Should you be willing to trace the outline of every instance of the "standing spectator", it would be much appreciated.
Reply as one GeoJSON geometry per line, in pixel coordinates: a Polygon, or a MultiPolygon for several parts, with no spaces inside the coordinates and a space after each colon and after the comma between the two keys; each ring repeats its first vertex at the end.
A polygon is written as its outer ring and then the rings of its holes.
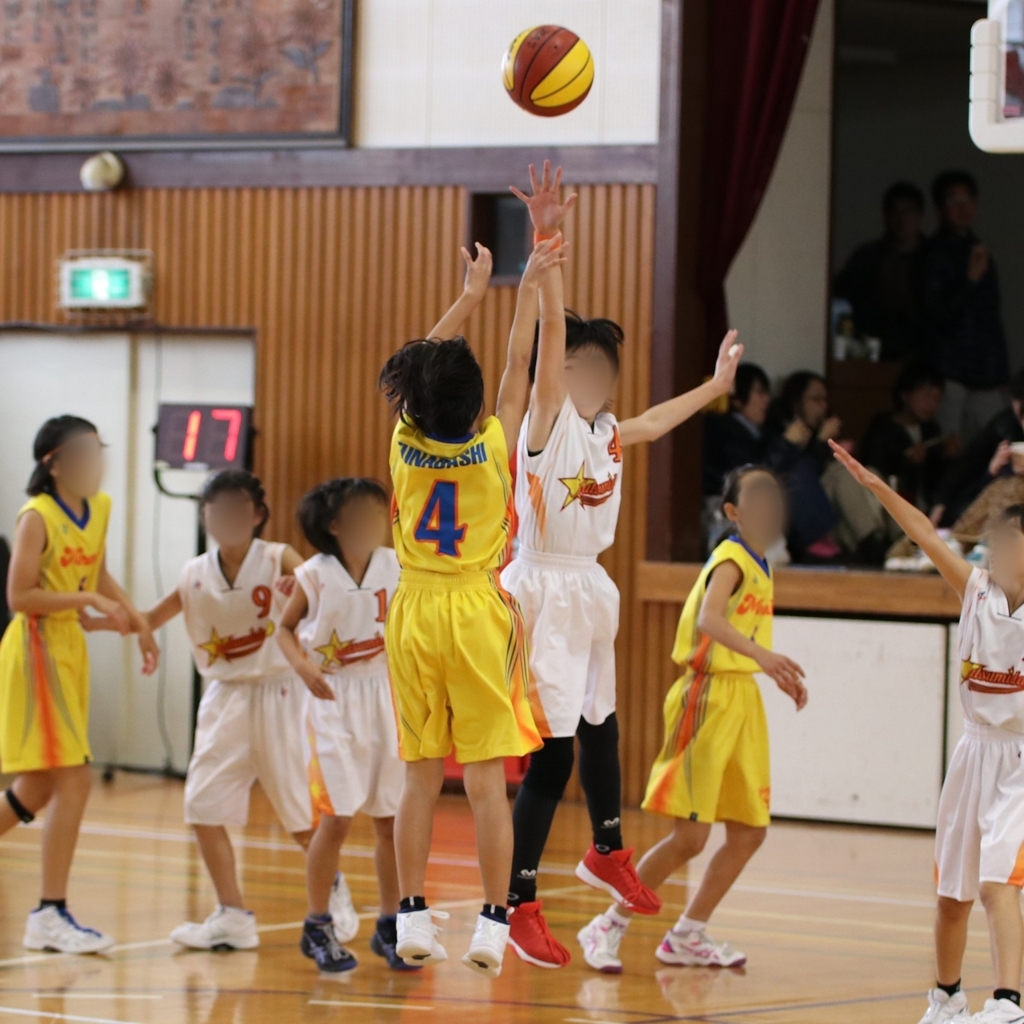
{"type": "Polygon", "coordinates": [[[995,264],[987,248],[974,233],[978,191],[975,179],[965,171],[946,171],[936,178],[931,191],[941,225],[926,247],[924,299],[928,348],[948,380],[940,420],[946,433],[959,435],[966,443],[1008,403],[1004,391],[1009,378],[1007,347],[1001,315],[999,283],[995,264]]]}
{"type": "Polygon", "coordinates": [[[864,488],[852,488],[845,482],[842,468],[832,457],[827,441],[839,437],[842,422],[828,414],[828,394],[826,382],[821,375],[810,371],[798,371],[786,379],[775,409],[775,422],[780,432],[768,444],[768,464],[783,480],[788,499],[789,521],[788,547],[795,561],[839,561],[845,559],[880,564],[888,544],[888,527],[883,510],[877,500],[864,500],[864,488]]]}
{"type": "Polygon", "coordinates": [[[953,455],[953,439],[943,440],[941,428],[936,419],[944,395],[944,379],[941,373],[928,363],[917,360],[909,362],[901,373],[893,389],[894,409],[879,414],[873,419],[860,446],[860,461],[874,470],[903,497],[924,511],[929,511],[935,501],[938,485],[953,455]]]}
{"type": "Polygon", "coordinates": [[[742,363],[737,369],[733,391],[729,399],[730,411],[723,414],[711,414],[705,417],[703,443],[703,493],[719,502],[724,480],[731,470],[744,465],[762,463],[766,449],[764,429],[771,400],[770,383],[766,373],[760,366],[750,363],[742,363]]]}
{"type": "Polygon", "coordinates": [[[922,340],[922,275],[924,200],[923,192],[914,183],[899,181],[888,188],[883,199],[883,237],[863,244],[852,252],[834,282],[834,295],[848,300],[852,307],[854,324],[858,335],[879,337],[882,342],[882,358],[888,360],[901,359],[918,349],[922,340]]]}

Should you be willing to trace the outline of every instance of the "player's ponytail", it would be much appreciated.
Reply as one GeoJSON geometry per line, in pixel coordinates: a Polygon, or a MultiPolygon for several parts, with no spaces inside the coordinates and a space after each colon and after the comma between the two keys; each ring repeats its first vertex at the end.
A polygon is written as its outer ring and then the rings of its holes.
{"type": "Polygon", "coordinates": [[[361,497],[372,497],[387,506],[387,492],[381,483],[371,478],[338,478],[321,483],[309,491],[301,500],[297,514],[298,522],[308,543],[321,553],[331,555],[345,564],[338,538],[330,528],[347,503],[361,497]]]}
{"type": "Polygon", "coordinates": [[[433,439],[453,441],[460,440],[470,433],[483,406],[484,392],[482,371],[465,338],[459,337],[445,341],[417,340],[408,343],[388,360],[380,374],[379,386],[394,411],[433,439]]]}
{"type": "Polygon", "coordinates": [[[55,494],[55,483],[52,473],[52,463],[59,450],[74,436],[85,433],[98,433],[96,426],[91,422],[81,417],[66,414],[49,419],[38,430],[33,443],[33,454],[36,464],[32,472],[26,491],[31,497],[46,493],[55,494]]]}
{"type": "Polygon", "coordinates": [[[226,493],[243,493],[251,499],[258,513],[262,513],[262,517],[252,536],[257,537],[261,535],[270,516],[270,511],[265,498],[265,490],[259,478],[253,473],[243,470],[224,470],[214,474],[207,479],[199,493],[199,510],[201,515],[204,508],[219,496],[226,493]]]}

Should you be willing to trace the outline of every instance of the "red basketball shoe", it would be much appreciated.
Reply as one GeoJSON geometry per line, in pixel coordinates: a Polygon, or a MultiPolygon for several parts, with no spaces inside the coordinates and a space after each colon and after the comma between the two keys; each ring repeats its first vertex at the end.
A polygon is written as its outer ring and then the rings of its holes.
{"type": "Polygon", "coordinates": [[[510,930],[509,943],[521,959],[542,968],[555,969],[568,965],[571,958],[569,951],[557,941],[550,932],[542,912],[542,904],[538,901],[519,904],[510,908],[509,919],[510,930]]]}
{"type": "Polygon", "coordinates": [[[592,844],[585,857],[576,867],[575,873],[578,878],[591,886],[606,892],[619,904],[641,914],[654,915],[660,911],[663,904],[659,896],[641,882],[631,861],[633,850],[617,850],[604,855],[592,844]]]}

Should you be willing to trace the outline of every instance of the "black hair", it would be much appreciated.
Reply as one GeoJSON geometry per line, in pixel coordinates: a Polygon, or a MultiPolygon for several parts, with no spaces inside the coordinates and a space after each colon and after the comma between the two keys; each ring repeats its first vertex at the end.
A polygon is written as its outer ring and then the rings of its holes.
{"type": "Polygon", "coordinates": [[[725,476],[720,501],[720,511],[726,520],[722,529],[715,538],[712,547],[716,547],[725,540],[734,535],[737,526],[725,516],[725,505],[730,504],[735,505],[738,500],[743,480],[748,476],[754,473],[762,473],[768,475],[778,483],[778,478],[775,473],[770,467],[760,464],[748,463],[734,468],[725,476]]]}
{"type": "MultiPolygon", "coordinates": [[[[611,319],[605,318],[584,319],[572,310],[565,310],[566,330],[566,353],[589,347],[597,348],[606,356],[617,375],[620,367],[620,351],[625,339],[624,331],[620,325],[611,319]]],[[[535,328],[535,334],[529,372],[530,382],[534,382],[539,346],[539,333],[540,327],[539,321],[535,328]]]]}
{"type": "Polygon", "coordinates": [[[1024,403],[1024,371],[1018,371],[1011,379],[1009,385],[1009,391],[1012,399],[1024,403]]]}
{"type": "Polygon", "coordinates": [[[929,385],[941,388],[945,387],[945,376],[934,364],[927,360],[917,359],[912,359],[905,364],[894,384],[892,391],[893,402],[896,409],[901,409],[903,405],[903,396],[924,386],[929,385]]]}
{"type": "Polygon", "coordinates": [[[785,381],[776,403],[775,415],[777,420],[784,425],[788,425],[796,419],[799,407],[810,385],[815,382],[827,383],[824,377],[817,372],[804,370],[792,373],[785,381]]]}
{"type": "Polygon", "coordinates": [[[33,456],[36,462],[26,489],[27,494],[34,496],[45,493],[55,494],[55,483],[51,470],[52,459],[58,449],[76,435],[87,433],[98,433],[96,426],[86,419],[74,415],[66,414],[48,419],[38,430],[33,442],[33,456]]]}
{"type": "Polygon", "coordinates": [[[909,202],[914,204],[922,213],[925,205],[924,192],[915,184],[908,181],[898,181],[889,186],[883,197],[883,211],[887,216],[898,202],[909,202]]]}
{"type": "Polygon", "coordinates": [[[428,436],[441,440],[458,440],[469,434],[484,405],[484,384],[481,369],[464,336],[448,340],[413,340],[390,357],[380,373],[378,385],[395,412],[405,417],[428,436]]]}
{"type": "Polygon", "coordinates": [[[329,529],[347,503],[362,497],[370,497],[378,500],[386,506],[388,501],[387,493],[383,485],[374,478],[336,478],[317,485],[305,494],[300,503],[297,513],[298,522],[307,541],[319,552],[332,555],[345,564],[337,538],[329,529]]]}
{"type": "Polygon", "coordinates": [[[1002,522],[1013,522],[1024,533],[1024,504],[1018,503],[1010,506],[1003,510],[1000,517],[1002,522]]]}
{"type": "Polygon", "coordinates": [[[265,499],[265,490],[259,478],[250,472],[236,469],[221,470],[210,476],[205,482],[199,494],[199,509],[201,514],[205,507],[222,495],[228,493],[244,494],[251,499],[257,511],[263,513],[263,517],[254,529],[253,536],[260,537],[271,514],[265,499]]]}
{"type": "Polygon", "coordinates": [[[978,193],[977,182],[973,175],[966,171],[960,170],[951,170],[940,173],[934,180],[931,187],[932,200],[935,206],[939,208],[943,207],[949,192],[952,188],[960,186],[966,187],[973,197],[977,199],[978,193]]]}
{"type": "Polygon", "coordinates": [[[766,372],[759,365],[751,363],[741,363],[736,371],[734,387],[730,402],[739,405],[744,405],[748,402],[754,385],[759,382],[765,390],[770,392],[771,388],[769,379],[766,372]]]}

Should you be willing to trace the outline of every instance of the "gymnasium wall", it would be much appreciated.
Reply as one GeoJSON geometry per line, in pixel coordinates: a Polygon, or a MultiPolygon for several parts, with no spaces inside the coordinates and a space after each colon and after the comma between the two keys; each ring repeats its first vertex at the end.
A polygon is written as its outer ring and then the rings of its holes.
{"type": "Polygon", "coordinates": [[[657,142],[660,62],[660,0],[438,0],[360,0],[357,12],[354,130],[355,144],[364,147],[425,147],[547,144],[644,144],[657,142]],[[590,46],[598,72],[588,102],[568,116],[555,119],[539,119],[514,107],[503,92],[499,58],[519,31],[547,22],[569,26],[590,46]]]}
{"type": "MultiPolygon", "coordinates": [[[[257,470],[265,480],[273,513],[271,536],[300,543],[292,512],[303,490],[326,476],[355,473],[386,477],[390,424],[384,402],[375,392],[376,374],[389,353],[403,341],[426,332],[462,286],[457,248],[465,239],[467,195],[455,187],[129,190],[108,194],[0,194],[0,317],[7,321],[60,322],[54,308],[54,262],[64,250],[85,246],[148,248],[155,254],[155,319],[167,328],[252,327],[256,338],[257,470]]],[[[645,406],[648,396],[655,188],[649,185],[584,186],[567,232],[575,255],[567,270],[567,301],[583,313],[615,317],[628,334],[616,411],[626,416],[645,406]]],[[[634,571],[645,553],[646,450],[636,448],[628,456],[619,541],[605,561],[623,591],[620,690],[626,799],[638,802],[649,766],[652,737],[660,731],[660,667],[670,650],[659,632],[648,635],[643,609],[633,601],[634,571]]],[[[495,287],[466,330],[481,359],[491,402],[501,370],[516,295],[513,288],[495,287]]]]}
{"type": "Polygon", "coordinates": [[[829,248],[831,192],[833,33],[835,0],[820,0],[809,53],[777,165],[750,231],[728,275],[726,285],[731,324],[739,329],[750,360],[760,363],[774,380],[798,369],[824,370],[829,276],[829,248]]]}

